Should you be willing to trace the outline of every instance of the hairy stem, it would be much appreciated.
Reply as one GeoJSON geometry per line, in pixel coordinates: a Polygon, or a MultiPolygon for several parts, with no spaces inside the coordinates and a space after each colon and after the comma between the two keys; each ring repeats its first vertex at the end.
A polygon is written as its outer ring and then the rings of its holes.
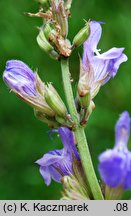
{"type": "Polygon", "coordinates": [[[76,128],[74,132],[75,133],[78,144],[78,147],[81,159],[82,164],[85,174],[88,183],[92,194],[94,199],[97,200],[103,200],[103,196],[97,179],[93,166],[89,150],[85,134],[84,129],[84,128],[80,126],[79,121],[78,114],[75,105],[74,100],[71,83],[70,78],[69,66],[68,61],[67,59],[62,59],[61,61],[62,75],[64,90],[68,106],[71,116],[76,126],[76,128]]]}

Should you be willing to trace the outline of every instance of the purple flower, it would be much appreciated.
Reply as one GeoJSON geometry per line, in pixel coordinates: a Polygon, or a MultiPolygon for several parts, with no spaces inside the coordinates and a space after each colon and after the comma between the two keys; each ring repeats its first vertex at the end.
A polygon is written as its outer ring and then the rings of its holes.
{"type": "Polygon", "coordinates": [[[15,92],[19,97],[25,101],[34,108],[35,108],[36,111],[39,111],[47,115],[48,116],[54,116],[54,111],[50,108],[46,102],[44,97],[45,89],[45,84],[42,82],[37,73],[33,73],[33,72],[26,64],[21,61],[17,60],[11,60],[6,63],[6,67],[3,76],[3,78],[5,82],[13,92],[15,92]]]}
{"type": "Polygon", "coordinates": [[[3,75],[3,78],[6,83],[10,88],[10,89],[14,90],[19,93],[22,94],[24,94],[30,96],[35,96],[36,94],[36,89],[35,85],[36,75],[26,64],[21,61],[17,60],[11,60],[6,62],[6,68],[3,75]]]}
{"type": "Polygon", "coordinates": [[[105,184],[106,184],[111,187],[116,187],[121,186],[125,189],[131,189],[131,152],[128,151],[127,147],[127,143],[129,138],[130,130],[130,117],[127,111],[126,111],[121,114],[121,115],[117,123],[115,128],[116,138],[114,149],[110,150],[107,150],[99,156],[99,170],[101,177],[105,184]]]}
{"type": "Polygon", "coordinates": [[[40,172],[47,186],[48,185],[51,183],[51,179],[55,180],[56,182],[60,182],[61,178],[66,175],[71,175],[72,173],[72,169],[73,155],[75,156],[77,160],[80,160],[79,155],[75,146],[73,134],[69,129],[64,127],[60,127],[58,130],[61,140],[64,146],[64,148],[60,150],[56,150],[50,151],[47,153],[40,159],[36,161],[40,166],[40,172]]]}
{"type": "Polygon", "coordinates": [[[91,32],[89,37],[84,44],[84,52],[82,62],[81,64],[80,79],[85,80],[85,84],[86,84],[89,90],[90,87],[91,96],[93,99],[98,92],[100,87],[100,86],[106,83],[110,78],[115,76],[119,67],[121,63],[127,61],[127,57],[123,52],[124,48],[113,48],[104,53],[100,54],[99,51],[101,50],[97,49],[97,48],[102,32],[101,24],[100,23],[95,21],[91,21],[90,24],[90,30],[91,32]]]}

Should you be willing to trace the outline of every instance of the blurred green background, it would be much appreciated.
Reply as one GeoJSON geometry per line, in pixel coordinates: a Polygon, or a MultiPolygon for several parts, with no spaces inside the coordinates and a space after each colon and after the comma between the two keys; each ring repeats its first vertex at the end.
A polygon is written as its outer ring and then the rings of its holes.
{"type": "MultiPolygon", "coordinates": [[[[6,61],[10,59],[19,59],[25,62],[33,69],[38,68],[39,74],[44,81],[52,81],[64,99],[62,87],[60,68],[59,62],[54,61],[41,51],[36,42],[36,38],[38,31],[36,27],[41,25],[41,20],[36,18],[31,18],[24,15],[24,12],[37,12],[38,6],[36,2],[32,0],[19,1],[13,0],[0,0],[0,64],[1,77],[0,82],[0,101],[1,99],[0,112],[0,199],[59,199],[61,195],[61,185],[54,182],[47,188],[39,172],[39,168],[34,162],[46,152],[53,149],[62,147],[60,142],[56,137],[52,143],[48,136],[48,127],[44,124],[35,119],[32,109],[13,94],[8,89],[2,81],[2,74],[4,70],[6,61]]],[[[77,31],[84,25],[83,19],[92,19],[106,22],[103,26],[103,34],[99,46],[103,52],[113,47],[125,47],[125,52],[128,56],[129,60],[121,66],[116,77],[103,87],[95,99],[96,108],[89,121],[86,131],[95,168],[97,172],[97,160],[99,153],[108,148],[113,147],[114,143],[114,126],[119,115],[123,110],[127,110],[131,113],[131,25],[131,1],[113,0],[108,1],[102,0],[73,0],[72,9],[72,16],[69,20],[69,38],[72,40],[77,31]]],[[[76,81],[78,80],[79,68],[79,63],[78,52],[82,55],[82,47],[74,52],[70,60],[70,65],[72,76],[74,80],[74,90],[76,87],[76,81]]],[[[124,199],[131,198],[131,191],[125,192],[124,199]]],[[[128,146],[131,150],[131,138],[128,146]]]]}

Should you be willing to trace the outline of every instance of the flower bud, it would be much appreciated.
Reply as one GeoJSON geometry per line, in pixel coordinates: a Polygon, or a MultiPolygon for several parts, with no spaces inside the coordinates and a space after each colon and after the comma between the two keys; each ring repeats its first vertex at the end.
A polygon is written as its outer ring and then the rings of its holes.
{"type": "Polygon", "coordinates": [[[49,23],[48,23],[43,27],[43,31],[45,36],[48,41],[49,41],[50,36],[53,29],[51,27],[49,23]]]}
{"type": "Polygon", "coordinates": [[[58,93],[54,87],[50,82],[48,85],[48,86],[51,92],[52,91],[61,101],[61,98],[58,93]]]}
{"type": "Polygon", "coordinates": [[[53,46],[51,46],[51,45],[46,38],[42,29],[41,28],[39,35],[37,36],[37,40],[38,44],[42,50],[44,50],[47,54],[51,55],[49,56],[56,60],[60,59],[59,58],[59,54],[54,50],[53,46]]]}
{"type": "Polygon", "coordinates": [[[65,118],[67,113],[67,109],[66,109],[65,105],[62,100],[58,94],[58,93],[53,90],[52,89],[52,85],[49,84],[47,88],[46,86],[45,97],[45,99],[47,103],[51,108],[57,115],[62,117],[65,118]]]}
{"type": "Polygon", "coordinates": [[[89,22],[86,22],[86,23],[85,27],[80,30],[76,35],[73,40],[73,47],[77,47],[81,45],[86,41],[90,34],[90,29],[89,22]]]}
{"type": "Polygon", "coordinates": [[[11,60],[6,63],[6,68],[3,75],[3,78],[6,83],[13,92],[23,100],[35,109],[45,114],[45,115],[53,117],[55,114],[53,110],[49,107],[44,98],[45,86],[45,85],[41,80],[37,74],[38,73],[33,73],[33,72],[26,64],[21,61],[17,60],[11,60]]]}

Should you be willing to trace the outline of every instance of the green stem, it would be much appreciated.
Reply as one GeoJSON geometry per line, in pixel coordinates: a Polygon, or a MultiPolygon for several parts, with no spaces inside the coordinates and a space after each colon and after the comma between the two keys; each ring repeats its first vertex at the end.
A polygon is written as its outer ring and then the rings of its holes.
{"type": "Polygon", "coordinates": [[[93,166],[89,150],[85,134],[84,129],[84,128],[80,126],[79,121],[78,114],[75,105],[74,100],[71,83],[70,79],[70,75],[69,68],[68,60],[62,59],[61,61],[62,75],[64,90],[67,102],[71,116],[76,126],[76,128],[74,132],[75,133],[78,144],[78,147],[80,155],[83,168],[92,193],[94,199],[97,200],[103,200],[103,196],[97,179],[96,176],[93,166]]]}

